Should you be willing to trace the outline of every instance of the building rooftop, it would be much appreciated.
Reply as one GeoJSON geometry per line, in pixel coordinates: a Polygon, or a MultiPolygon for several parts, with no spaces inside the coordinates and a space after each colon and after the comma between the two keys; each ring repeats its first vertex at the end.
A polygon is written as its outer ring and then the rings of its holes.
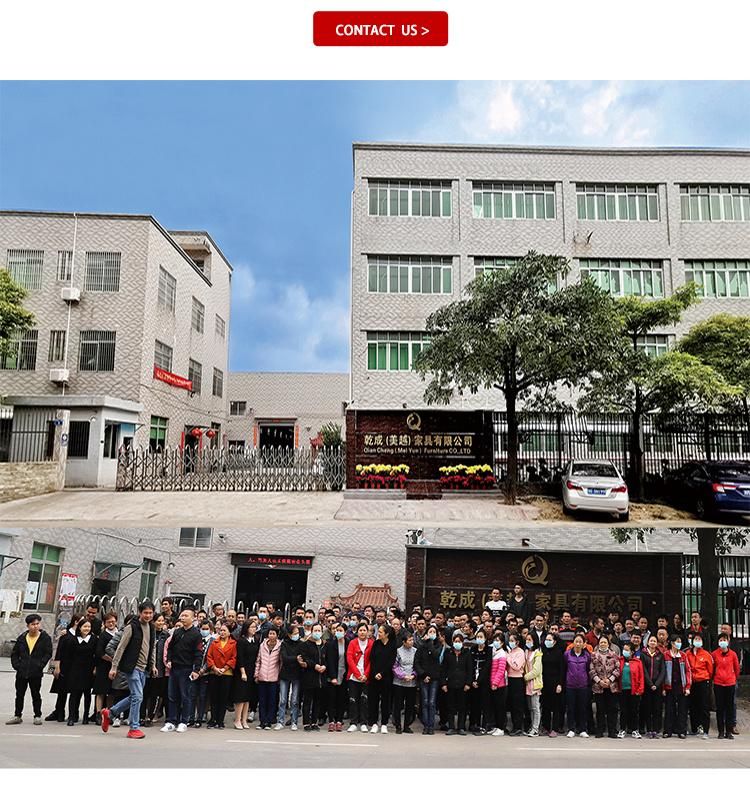
{"type": "Polygon", "coordinates": [[[242,372],[230,371],[228,381],[228,392],[231,400],[246,401],[248,408],[252,410],[255,417],[292,417],[300,414],[325,416],[341,414],[343,401],[349,401],[349,373],[309,372],[242,372]]]}

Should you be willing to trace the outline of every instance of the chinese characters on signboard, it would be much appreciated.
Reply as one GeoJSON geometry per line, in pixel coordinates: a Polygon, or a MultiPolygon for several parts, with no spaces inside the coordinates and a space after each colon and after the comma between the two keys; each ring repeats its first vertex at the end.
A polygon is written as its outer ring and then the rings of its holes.
{"type": "MultiPolygon", "coordinates": [[[[565,610],[580,614],[605,613],[609,610],[625,613],[634,610],[643,610],[643,596],[617,593],[594,594],[570,592],[553,593],[545,591],[533,595],[535,610],[559,612],[565,610]]],[[[441,609],[454,610],[459,609],[476,610],[483,609],[489,597],[489,593],[474,589],[454,590],[445,589],[439,592],[439,605],[441,609]]]]}
{"type": "Polygon", "coordinates": [[[373,455],[437,456],[448,458],[473,458],[475,454],[474,432],[462,432],[402,433],[367,432],[363,436],[363,453],[373,455]]]}

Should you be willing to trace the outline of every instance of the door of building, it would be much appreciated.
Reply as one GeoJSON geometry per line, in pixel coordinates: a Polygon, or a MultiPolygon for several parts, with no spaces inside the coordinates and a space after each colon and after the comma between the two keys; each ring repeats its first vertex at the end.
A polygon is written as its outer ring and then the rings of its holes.
{"type": "Polygon", "coordinates": [[[255,602],[264,603],[273,602],[276,608],[283,611],[284,606],[288,603],[294,608],[300,605],[305,606],[308,570],[271,569],[247,567],[239,567],[237,571],[237,579],[235,595],[235,602],[242,602],[246,610],[250,610],[255,602]]]}
{"type": "Polygon", "coordinates": [[[293,450],[294,446],[294,424],[261,424],[259,427],[259,446],[261,451],[271,449],[293,450]]]}

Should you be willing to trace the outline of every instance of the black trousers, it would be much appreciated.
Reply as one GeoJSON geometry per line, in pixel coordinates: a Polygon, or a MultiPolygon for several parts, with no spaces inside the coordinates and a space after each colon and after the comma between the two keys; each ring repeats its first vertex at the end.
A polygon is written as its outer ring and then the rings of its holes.
{"type": "Polygon", "coordinates": [[[403,714],[403,727],[409,727],[414,722],[416,714],[415,708],[416,700],[417,687],[406,687],[395,685],[393,687],[393,712],[394,722],[398,728],[402,725],[402,712],[403,714]]]}
{"type": "Polygon", "coordinates": [[[344,679],[341,684],[328,684],[327,694],[328,696],[328,721],[334,723],[343,722],[344,714],[346,709],[348,692],[347,683],[344,679]]]}
{"type": "Polygon", "coordinates": [[[367,725],[369,720],[368,701],[368,685],[351,679],[347,684],[349,699],[349,712],[351,724],[360,725],[367,725]]]}
{"type": "Polygon", "coordinates": [[[168,676],[158,678],[149,677],[146,682],[144,692],[144,699],[141,714],[141,719],[153,719],[158,705],[159,701],[164,708],[167,702],[168,676]]]}
{"type": "Polygon", "coordinates": [[[625,690],[620,695],[620,730],[630,733],[638,730],[639,726],[639,717],[641,702],[641,696],[632,694],[630,690],[625,690]]]}
{"type": "Polygon", "coordinates": [[[370,726],[377,724],[379,720],[381,725],[387,725],[390,719],[391,713],[391,696],[392,682],[388,679],[381,679],[380,681],[373,679],[369,686],[369,722],[370,726]]]}
{"type": "Polygon", "coordinates": [[[91,696],[91,690],[81,691],[77,690],[69,692],[68,713],[68,717],[77,721],[79,718],[79,709],[82,696],[84,700],[84,718],[88,719],[90,710],[91,696]]]}
{"type": "Polygon", "coordinates": [[[606,729],[608,736],[617,736],[617,716],[618,706],[617,695],[609,689],[605,689],[600,693],[593,695],[596,706],[596,735],[604,735],[606,729]]]}
{"type": "Polygon", "coordinates": [[[28,678],[24,678],[16,673],[15,684],[16,695],[15,700],[15,716],[22,717],[27,687],[31,694],[32,704],[34,717],[42,717],[42,704],[40,691],[42,680],[42,676],[28,678]]]}
{"type": "Polygon", "coordinates": [[[507,725],[507,687],[503,686],[491,692],[492,721],[495,728],[498,728],[504,731],[507,725]]]}
{"type": "Polygon", "coordinates": [[[689,699],[690,729],[692,733],[696,733],[699,726],[703,727],[705,733],[708,734],[710,725],[710,680],[693,682],[689,699]]]}
{"type": "Polygon", "coordinates": [[[662,726],[662,711],[664,703],[664,698],[660,689],[653,691],[647,688],[644,693],[641,705],[642,717],[646,732],[653,733],[661,732],[662,726]]]}
{"type": "Polygon", "coordinates": [[[232,682],[232,675],[211,675],[209,678],[209,693],[211,704],[211,722],[216,723],[223,724],[230,695],[232,682]]]}
{"type": "Polygon", "coordinates": [[[487,730],[492,719],[491,690],[487,687],[482,687],[476,688],[472,687],[468,693],[469,699],[469,728],[472,730],[483,728],[487,730]]]}
{"type": "Polygon", "coordinates": [[[465,730],[466,720],[467,694],[462,688],[455,689],[449,687],[447,694],[447,708],[449,728],[454,728],[457,730],[465,730]]]}
{"type": "Polygon", "coordinates": [[[677,690],[671,689],[667,691],[665,699],[665,733],[670,734],[686,734],[687,730],[687,722],[688,700],[681,688],[677,690]]]}
{"type": "Polygon", "coordinates": [[[730,731],[734,724],[734,711],[736,688],[735,686],[723,686],[714,684],[714,693],[716,705],[716,713],[717,727],[719,734],[726,733],[730,731]]]}
{"type": "Polygon", "coordinates": [[[550,686],[546,685],[542,687],[541,700],[541,727],[549,731],[559,732],[563,730],[564,724],[563,720],[564,710],[564,697],[562,692],[556,693],[556,686],[550,686]]]}
{"type": "Polygon", "coordinates": [[[526,709],[525,692],[525,683],[523,678],[514,678],[508,678],[508,707],[510,711],[512,723],[512,728],[514,732],[523,731],[524,717],[526,709]]]}
{"type": "Polygon", "coordinates": [[[323,689],[319,687],[309,688],[304,690],[304,694],[302,706],[303,722],[304,726],[311,725],[317,725],[323,709],[322,703],[323,699],[323,689]]]}

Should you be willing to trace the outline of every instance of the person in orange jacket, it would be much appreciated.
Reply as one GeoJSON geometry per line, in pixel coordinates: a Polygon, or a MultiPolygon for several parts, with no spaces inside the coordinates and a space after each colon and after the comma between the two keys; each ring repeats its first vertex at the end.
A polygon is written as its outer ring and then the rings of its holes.
{"type": "Polygon", "coordinates": [[[211,698],[211,712],[212,718],[207,727],[224,728],[224,720],[229,699],[234,671],[237,659],[236,641],[232,637],[227,624],[221,624],[218,638],[212,641],[208,649],[206,661],[209,672],[209,690],[211,698]]]}
{"type": "Polygon", "coordinates": [[[714,664],[712,656],[703,646],[703,633],[694,633],[692,637],[692,643],[687,655],[692,677],[692,685],[689,705],[690,727],[693,735],[700,735],[704,740],[708,738],[710,723],[710,685],[714,670],[714,664]]]}
{"type": "Polygon", "coordinates": [[[640,739],[639,724],[640,706],[645,686],[645,677],[643,665],[641,659],[635,655],[635,646],[627,641],[622,648],[622,654],[619,659],[620,674],[619,678],[620,692],[620,730],[617,738],[624,738],[629,731],[632,738],[640,739]]]}
{"type": "Polygon", "coordinates": [[[733,739],[732,726],[736,687],[739,678],[740,668],[738,656],[729,646],[729,638],[724,634],[720,634],[718,643],[719,647],[712,653],[714,664],[714,692],[716,704],[716,714],[718,734],[718,738],[733,739]]]}

